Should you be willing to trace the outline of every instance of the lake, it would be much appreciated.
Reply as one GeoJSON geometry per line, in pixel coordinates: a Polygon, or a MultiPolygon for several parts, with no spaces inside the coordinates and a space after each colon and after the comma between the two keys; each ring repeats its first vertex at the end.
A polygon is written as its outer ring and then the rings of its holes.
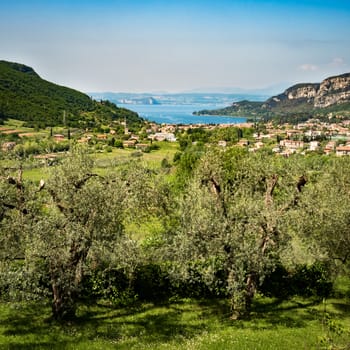
{"type": "Polygon", "coordinates": [[[160,124],[164,123],[169,124],[234,124],[246,122],[247,117],[216,116],[201,115],[203,116],[192,115],[193,112],[205,109],[216,109],[226,107],[222,105],[213,105],[187,104],[183,105],[179,104],[166,104],[154,105],[132,104],[120,104],[119,102],[118,107],[123,107],[136,112],[143,118],[160,124]]]}

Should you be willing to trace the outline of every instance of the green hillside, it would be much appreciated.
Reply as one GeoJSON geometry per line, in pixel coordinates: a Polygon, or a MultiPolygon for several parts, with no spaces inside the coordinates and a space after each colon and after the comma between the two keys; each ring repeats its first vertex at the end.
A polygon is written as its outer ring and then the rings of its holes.
{"type": "Polygon", "coordinates": [[[4,61],[0,61],[0,121],[8,118],[17,119],[25,121],[27,125],[32,125],[49,126],[66,124],[72,126],[88,126],[106,122],[117,119],[122,119],[126,118],[129,123],[139,123],[142,119],[134,112],[121,108],[107,101],[97,102],[93,100],[84,93],[43,80],[32,68],[21,64],[4,61]]]}

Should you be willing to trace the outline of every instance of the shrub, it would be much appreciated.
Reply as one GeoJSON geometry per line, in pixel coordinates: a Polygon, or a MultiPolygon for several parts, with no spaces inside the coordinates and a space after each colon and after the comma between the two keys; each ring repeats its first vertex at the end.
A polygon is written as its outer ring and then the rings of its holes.
{"type": "Polygon", "coordinates": [[[326,264],[321,262],[317,262],[311,265],[299,265],[290,280],[291,285],[294,290],[294,294],[305,296],[311,296],[328,297],[332,290],[333,284],[330,277],[331,275],[330,271],[330,267],[326,264]]]}
{"type": "Polygon", "coordinates": [[[170,284],[168,274],[162,270],[160,266],[156,264],[149,264],[145,265],[139,266],[136,270],[133,283],[133,287],[134,291],[140,300],[147,300],[154,301],[158,300],[163,299],[169,296],[170,292],[170,284]]]}
{"type": "Polygon", "coordinates": [[[262,284],[259,289],[263,294],[269,297],[285,298],[291,295],[290,285],[289,281],[290,277],[289,273],[282,264],[278,264],[273,272],[266,276],[262,284]]]}
{"type": "Polygon", "coordinates": [[[108,301],[116,305],[127,305],[132,298],[133,300],[134,293],[130,289],[130,283],[129,279],[123,270],[119,269],[110,269],[106,270],[102,269],[97,269],[91,272],[89,276],[86,277],[83,284],[83,290],[81,294],[87,300],[92,300],[103,299],[108,301]]]}
{"type": "Polygon", "coordinates": [[[289,296],[298,295],[308,297],[328,297],[332,291],[333,285],[330,268],[327,264],[320,262],[316,262],[311,265],[298,265],[294,271],[287,271],[282,265],[278,265],[276,269],[269,275],[265,279],[259,289],[264,295],[281,298],[285,298],[289,296]]]}

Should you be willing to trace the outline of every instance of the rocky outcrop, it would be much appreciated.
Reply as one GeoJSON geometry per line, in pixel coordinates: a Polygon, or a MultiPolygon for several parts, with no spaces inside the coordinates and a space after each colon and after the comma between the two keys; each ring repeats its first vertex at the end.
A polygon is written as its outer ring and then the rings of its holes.
{"type": "Polygon", "coordinates": [[[282,104],[287,105],[290,107],[296,103],[303,103],[311,107],[320,108],[328,107],[332,105],[346,102],[350,102],[350,73],[328,78],[321,83],[312,83],[298,84],[291,87],[286,90],[281,94],[273,97],[266,101],[265,106],[272,108],[277,107],[282,104]]]}
{"type": "Polygon", "coordinates": [[[346,102],[350,102],[350,73],[328,78],[323,81],[320,85],[320,87],[314,101],[314,107],[322,108],[327,107],[332,105],[346,102]]]}
{"type": "Polygon", "coordinates": [[[279,95],[274,96],[263,102],[244,101],[234,102],[231,106],[216,110],[204,110],[195,113],[199,115],[203,114],[216,115],[239,115],[237,116],[247,115],[255,118],[259,116],[266,119],[272,118],[277,116],[280,117],[293,118],[297,115],[301,118],[307,118],[313,115],[320,115],[330,113],[329,107],[336,106],[337,110],[341,109],[350,113],[350,72],[342,75],[331,77],[324,80],[320,83],[305,83],[292,86],[279,95]]]}
{"type": "Polygon", "coordinates": [[[300,84],[286,90],[285,93],[286,94],[288,99],[292,100],[295,99],[304,98],[309,100],[315,98],[317,94],[320,84],[300,84]]]}

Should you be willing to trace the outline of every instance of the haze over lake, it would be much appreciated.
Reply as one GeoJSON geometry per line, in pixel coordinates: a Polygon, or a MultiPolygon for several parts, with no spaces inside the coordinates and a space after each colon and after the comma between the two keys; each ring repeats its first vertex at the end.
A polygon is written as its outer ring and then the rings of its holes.
{"type": "Polygon", "coordinates": [[[111,92],[91,92],[87,93],[94,99],[99,100],[109,100],[117,104],[118,107],[123,107],[136,112],[144,119],[158,123],[175,124],[233,124],[244,123],[247,119],[245,115],[235,117],[222,115],[193,115],[193,112],[204,110],[212,110],[226,107],[231,105],[232,103],[244,100],[259,101],[264,101],[270,96],[265,94],[243,93],[197,92],[175,93],[147,93],[111,92]]]}
{"type": "Polygon", "coordinates": [[[140,104],[136,105],[132,104],[118,104],[118,106],[127,108],[136,112],[145,119],[159,123],[174,124],[234,124],[246,122],[246,117],[212,116],[201,115],[201,116],[194,115],[191,113],[205,108],[210,109],[225,107],[220,105],[201,105],[197,104],[185,105],[150,105],[140,104]]]}

